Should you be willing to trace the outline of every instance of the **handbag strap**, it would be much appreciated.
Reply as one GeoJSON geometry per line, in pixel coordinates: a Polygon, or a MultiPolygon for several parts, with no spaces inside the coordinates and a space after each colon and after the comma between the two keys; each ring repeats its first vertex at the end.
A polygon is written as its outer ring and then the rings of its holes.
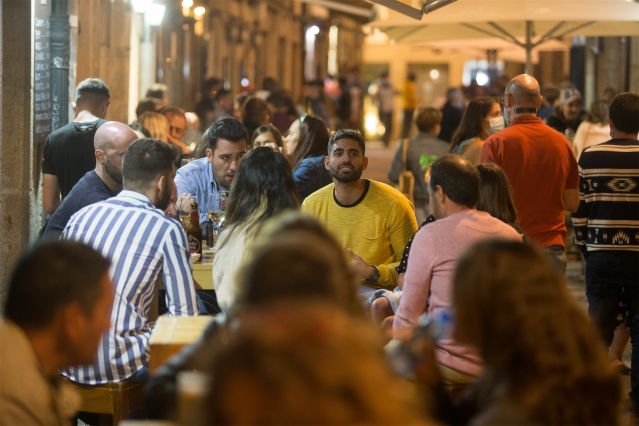
{"type": "Polygon", "coordinates": [[[407,153],[409,145],[409,139],[407,138],[406,137],[403,141],[403,150],[402,154],[403,170],[405,173],[407,170],[407,153]]]}

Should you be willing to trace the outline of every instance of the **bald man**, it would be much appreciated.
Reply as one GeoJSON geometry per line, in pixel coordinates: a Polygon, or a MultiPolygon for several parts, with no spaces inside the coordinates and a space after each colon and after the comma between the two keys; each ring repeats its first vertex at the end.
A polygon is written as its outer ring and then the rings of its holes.
{"type": "Polygon", "coordinates": [[[78,211],[87,206],[115,196],[120,192],[122,183],[122,158],[128,147],[132,142],[138,139],[138,135],[127,125],[117,122],[107,122],[98,128],[94,138],[95,168],[84,175],[72,189],[51,218],[45,230],[44,236],[48,238],[57,238],[61,234],[70,218],[78,211]]]}
{"type": "Polygon", "coordinates": [[[559,272],[564,276],[567,262],[564,252],[564,242],[566,234],[564,211],[576,212],[579,206],[579,175],[576,161],[569,142],[562,134],[544,124],[540,118],[536,117],[536,111],[543,104],[538,82],[531,76],[523,74],[516,77],[507,85],[505,94],[502,99],[504,106],[504,119],[508,127],[488,138],[483,145],[480,157],[480,163],[492,162],[500,166],[507,176],[513,191],[514,203],[518,213],[521,228],[530,239],[540,245],[548,253],[555,263],[559,272]]]}

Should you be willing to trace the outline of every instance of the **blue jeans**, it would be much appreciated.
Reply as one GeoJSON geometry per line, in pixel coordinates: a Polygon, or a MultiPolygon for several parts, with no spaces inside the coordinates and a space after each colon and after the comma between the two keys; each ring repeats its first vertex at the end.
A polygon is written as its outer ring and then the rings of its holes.
{"type": "Polygon", "coordinates": [[[627,295],[629,316],[628,323],[630,330],[632,351],[631,360],[631,391],[629,395],[633,406],[636,410],[639,393],[639,314],[638,310],[639,300],[639,253],[618,251],[595,251],[588,252],[586,268],[586,293],[589,305],[588,310],[591,321],[597,325],[608,348],[612,342],[617,323],[615,319],[623,288],[627,295]]]}

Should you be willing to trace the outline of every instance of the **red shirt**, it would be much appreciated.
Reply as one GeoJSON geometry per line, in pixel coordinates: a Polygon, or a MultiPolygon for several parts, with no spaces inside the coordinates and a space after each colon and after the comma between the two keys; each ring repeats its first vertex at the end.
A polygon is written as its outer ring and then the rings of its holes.
{"type": "Polygon", "coordinates": [[[559,245],[563,246],[566,232],[564,214],[563,193],[565,189],[577,189],[579,182],[578,167],[570,144],[562,134],[543,124],[539,117],[521,117],[513,119],[509,127],[489,137],[484,143],[480,157],[480,163],[492,162],[500,166],[507,176],[513,192],[514,202],[522,229],[529,238],[544,247],[559,245]]]}

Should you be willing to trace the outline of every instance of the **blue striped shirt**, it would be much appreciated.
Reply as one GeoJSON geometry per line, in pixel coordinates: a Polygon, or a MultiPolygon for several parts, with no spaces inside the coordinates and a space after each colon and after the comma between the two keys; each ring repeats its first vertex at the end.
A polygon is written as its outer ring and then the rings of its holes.
{"type": "Polygon", "coordinates": [[[115,297],[111,317],[111,329],[103,336],[93,365],[70,368],[64,375],[75,381],[86,384],[100,384],[125,380],[144,366],[148,366],[149,352],[147,344],[151,329],[148,314],[157,281],[160,277],[167,292],[168,315],[179,316],[198,315],[198,310],[192,274],[192,264],[184,233],[179,224],[154,207],[145,195],[125,189],[116,197],[85,207],[72,216],[64,231],[63,238],[80,242],[92,247],[112,262],[109,274],[115,289],[115,297]]]}
{"type": "Polygon", "coordinates": [[[200,223],[203,224],[207,222],[208,218],[208,213],[209,195],[213,192],[228,192],[228,189],[222,187],[217,184],[212,171],[212,166],[206,157],[192,161],[178,170],[175,177],[175,181],[179,195],[187,193],[198,197],[200,223]]]}

